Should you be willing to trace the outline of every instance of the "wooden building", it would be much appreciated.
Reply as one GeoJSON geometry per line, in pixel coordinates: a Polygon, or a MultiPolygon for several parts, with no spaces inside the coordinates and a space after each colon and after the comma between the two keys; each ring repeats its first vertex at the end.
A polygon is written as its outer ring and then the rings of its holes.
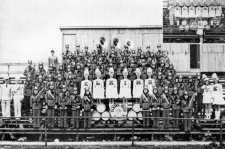
{"type": "Polygon", "coordinates": [[[65,50],[66,45],[69,45],[69,50],[74,51],[79,46],[82,50],[86,45],[90,51],[91,50],[96,49],[96,46],[99,42],[100,37],[105,37],[106,41],[106,49],[108,49],[112,46],[112,42],[114,38],[118,38],[119,40],[119,44],[122,48],[128,39],[132,42],[134,48],[138,47],[142,47],[144,48],[150,44],[151,48],[156,48],[157,43],[162,43],[162,27],[160,26],[78,26],[72,27],[61,27],[60,29],[62,33],[62,48],[64,52],[65,50]]]}
{"type": "Polygon", "coordinates": [[[164,49],[168,50],[169,57],[172,62],[174,65],[177,72],[185,72],[189,73],[196,72],[225,72],[225,44],[198,44],[192,43],[194,44],[188,43],[163,43],[164,49]]]}

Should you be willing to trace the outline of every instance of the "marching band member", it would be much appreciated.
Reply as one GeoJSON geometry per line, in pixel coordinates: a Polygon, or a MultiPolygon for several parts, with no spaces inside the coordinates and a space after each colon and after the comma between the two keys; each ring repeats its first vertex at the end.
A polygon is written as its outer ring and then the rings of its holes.
{"type": "Polygon", "coordinates": [[[66,105],[68,98],[67,99],[68,95],[67,96],[68,92],[66,88],[66,85],[63,85],[62,87],[62,91],[60,91],[58,97],[57,96],[57,100],[59,107],[59,115],[60,117],[58,123],[58,127],[62,128],[66,128],[68,127],[67,120],[67,109],[66,105]]]}
{"type": "Polygon", "coordinates": [[[85,87],[85,93],[84,91],[83,102],[82,100],[83,104],[84,112],[83,114],[84,118],[84,128],[90,128],[91,124],[91,108],[93,103],[92,99],[92,95],[91,94],[90,89],[89,87],[85,87]]]}
{"type": "Polygon", "coordinates": [[[47,121],[48,127],[52,128],[53,127],[54,127],[55,122],[54,124],[55,108],[56,99],[55,94],[55,87],[54,82],[50,82],[49,90],[46,93],[45,98],[47,105],[47,118],[48,116],[47,121]]]}
{"type": "Polygon", "coordinates": [[[183,6],[182,9],[182,16],[180,17],[187,18],[188,16],[188,7],[187,6],[183,6]]]}
{"type": "Polygon", "coordinates": [[[215,115],[215,119],[218,120],[220,119],[220,114],[221,110],[220,107],[221,105],[225,105],[225,100],[224,102],[223,96],[222,85],[218,83],[219,78],[218,77],[216,73],[213,73],[212,76],[213,82],[214,80],[212,87],[212,92],[213,104],[216,105],[215,115]]]}
{"type": "Polygon", "coordinates": [[[216,6],[215,9],[215,16],[217,17],[221,17],[222,13],[222,6],[216,6]]]}
{"type": "Polygon", "coordinates": [[[150,105],[153,100],[154,99],[151,99],[156,97],[149,94],[149,90],[146,88],[144,88],[140,98],[141,105],[142,109],[143,121],[143,127],[149,127],[150,125],[150,105]]]}
{"type": "Polygon", "coordinates": [[[97,77],[93,82],[93,98],[96,99],[104,99],[104,81],[100,78],[101,76],[101,71],[97,68],[95,71],[96,77],[97,77]]]}
{"type": "Polygon", "coordinates": [[[181,17],[182,15],[182,8],[180,6],[176,6],[175,9],[175,17],[181,17]]]}
{"type": "Polygon", "coordinates": [[[92,87],[92,83],[89,79],[88,81],[89,73],[88,68],[85,68],[84,73],[84,79],[81,83],[80,96],[82,99],[83,97],[85,92],[85,88],[89,88],[91,91],[92,87]]]}
{"type": "Polygon", "coordinates": [[[187,132],[191,131],[192,124],[192,120],[189,118],[192,118],[193,108],[193,103],[195,99],[195,97],[197,94],[198,93],[194,93],[191,97],[189,97],[187,92],[185,90],[184,95],[182,102],[182,106],[181,104],[183,111],[183,115],[184,119],[183,124],[184,122],[184,131],[188,131],[187,132]]]}
{"type": "Polygon", "coordinates": [[[161,99],[160,103],[161,101],[162,112],[162,116],[163,118],[164,116],[163,121],[164,128],[168,128],[169,126],[169,119],[168,118],[170,114],[170,103],[168,99],[165,94],[166,93],[162,93],[161,95],[161,99]]]}
{"type": "Polygon", "coordinates": [[[152,114],[153,120],[152,118],[153,122],[153,128],[157,128],[159,124],[159,118],[161,114],[160,113],[160,107],[159,109],[160,102],[158,98],[159,97],[158,94],[158,90],[155,86],[153,89],[153,94],[149,94],[151,95],[155,98],[153,98],[154,100],[152,102],[152,114]]]}
{"type": "Polygon", "coordinates": [[[173,125],[174,128],[178,128],[179,126],[179,120],[176,118],[180,118],[181,108],[180,106],[181,102],[179,94],[178,96],[178,91],[177,87],[175,87],[173,88],[172,97],[172,107],[173,109],[172,114],[175,119],[173,125]]]}
{"type": "Polygon", "coordinates": [[[74,91],[71,95],[72,112],[72,117],[71,121],[73,128],[79,128],[79,121],[80,123],[79,119],[81,106],[81,101],[80,96],[78,96],[77,92],[77,88],[74,88],[74,91]]]}
{"type": "Polygon", "coordinates": [[[206,6],[205,5],[202,9],[202,17],[208,18],[209,16],[209,8],[206,6]]]}
{"type": "Polygon", "coordinates": [[[1,104],[2,114],[3,118],[9,118],[11,116],[10,111],[10,105],[12,98],[12,89],[10,83],[9,85],[9,80],[10,78],[9,77],[5,79],[5,83],[6,84],[2,85],[1,90],[1,104]]]}
{"type": "Polygon", "coordinates": [[[19,81],[21,80],[18,80],[16,85],[14,85],[13,93],[14,109],[14,115],[16,118],[20,118],[21,116],[21,103],[24,97],[23,93],[24,89],[24,85],[19,81]]]}
{"type": "Polygon", "coordinates": [[[202,12],[203,10],[201,6],[197,6],[196,9],[196,17],[202,17],[202,12]]]}
{"type": "Polygon", "coordinates": [[[55,55],[55,51],[53,50],[51,50],[51,55],[48,59],[48,66],[53,66],[51,67],[57,68],[58,66],[58,59],[55,55]]]}
{"type": "Polygon", "coordinates": [[[105,37],[100,37],[100,40],[98,45],[97,46],[97,50],[98,54],[102,54],[102,52],[106,50],[106,49],[105,45],[106,47],[105,42],[106,41],[105,37]]]}
{"type": "Polygon", "coordinates": [[[155,79],[151,78],[152,74],[152,70],[149,66],[149,68],[147,68],[147,73],[148,77],[149,78],[145,79],[144,84],[145,88],[148,88],[150,94],[153,94],[153,89],[155,86],[155,79]]]}
{"type": "Polygon", "coordinates": [[[209,84],[209,80],[208,77],[205,77],[204,80],[205,81],[205,85],[202,86],[203,91],[204,89],[203,96],[203,103],[205,106],[204,110],[205,110],[204,114],[206,119],[210,119],[211,118],[212,110],[212,101],[213,103],[212,98],[212,88],[209,84]]]}
{"type": "Polygon", "coordinates": [[[133,98],[140,98],[142,94],[144,86],[144,81],[140,78],[141,74],[141,70],[138,68],[136,68],[135,74],[136,72],[137,80],[136,78],[133,82],[133,98]]]}
{"type": "Polygon", "coordinates": [[[191,18],[196,17],[195,8],[194,6],[190,6],[188,11],[189,13],[188,14],[190,15],[187,15],[191,18]]]}
{"type": "Polygon", "coordinates": [[[33,90],[33,93],[31,97],[32,106],[33,120],[33,127],[35,128],[39,128],[40,126],[40,118],[41,114],[42,102],[40,98],[40,97],[44,92],[44,88],[39,91],[38,92],[38,88],[36,85],[33,90]]]}
{"type": "Polygon", "coordinates": [[[110,78],[106,80],[106,98],[110,99],[114,98],[118,98],[117,84],[117,80],[114,78],[113,77],[114,73],[114,69],[112,67],[110,68],[109,69],[109,74],[110,78]]]}
{"type": "Polygon", "coordinates": [[[214,18],[216,16],[216,12],[215,7],[214,5],[210,5],[209,8],[209,17],[214,18]]]}
{"type": "Polygon", "coordinates": [[[127,68],[124,68],[123,73],[124,80],[123,78],[120,82],[120,90],[119,97],[122,98],[131,98],[131,81],[127,78],[128,76],[128,72],[127,68]]]}
{"type": "Polygon", "coordinates": [[[32,61],[28,61],[28,65],[25,69],[24,74],[25,77],[26,75],[26,79],[24,87],[24,99],[22,103],[22,110],[25,115],[28,116],[30,115],[31,104],[30,103],[30,98],[32,94],[32,88],[34,84],[33,85],[33,81],[35,78],[35,69],[32,64],[32,61]]]}

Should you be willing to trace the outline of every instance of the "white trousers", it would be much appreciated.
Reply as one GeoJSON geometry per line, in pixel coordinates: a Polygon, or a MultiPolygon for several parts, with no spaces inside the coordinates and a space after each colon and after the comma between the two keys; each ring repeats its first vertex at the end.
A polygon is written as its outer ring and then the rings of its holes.
{"type": "Polygon", "coordinates": [[[15,97],[14,100],[14,114],[16,118],[20,118],[21,116],[21,101],[23,97],[15,97]]]}
{"type": "Polygon", "coordinates": [[[2,100],[1,104],[2,110],[2,116],[5,117],[10,117],[10,100],[2,100]]]}

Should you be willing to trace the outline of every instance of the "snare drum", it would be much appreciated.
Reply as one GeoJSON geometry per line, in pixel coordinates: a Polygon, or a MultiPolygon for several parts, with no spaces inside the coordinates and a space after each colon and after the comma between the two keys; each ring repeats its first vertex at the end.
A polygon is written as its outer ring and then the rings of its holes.
{"type": "Polygon", "coordinates": [[[135,113],[133,110],[130,110],[128,113],[128,120],[132,120],[132,119],[137,117],[136,111],[135,113]]]}
{"type": "Polygon", "coordinates": [[[92,115],[92,119],[95,121],[96,121],[100,120],[101,116],[101,114],[99,112],[95,111],[94,111],[92,115]]]}
{"type": "Polygon", "coordinates": [[[102,113],[102,119],[105,121],[109,120],[110,116],[110,113],[107,111],[106,111],[102,113]]]}
{"type": "Polygon", "coordinates": [[[101,103],[96,105],[98,106],[96,108],[99,113],[103,113],[106,109],[106,108],[105,104],[101,103]]]}

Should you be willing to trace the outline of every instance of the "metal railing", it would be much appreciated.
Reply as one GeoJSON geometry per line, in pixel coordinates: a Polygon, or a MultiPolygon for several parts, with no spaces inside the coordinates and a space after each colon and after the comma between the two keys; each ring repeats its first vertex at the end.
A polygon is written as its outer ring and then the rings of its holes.
{"type": "MultiPolygon", "coordinates": [[[[219,135],[219,142],[222,143],[223,141],[223,134],[225,134],[223,127],[224,121],[220,119],[217,122],[218,127],[213,129],[208,130],[203,128],[197,131],[192,127],[196,122],[205,121],[205,119],[199,118],[185,118],[163,117],[143,117],[142,116],[143,120],[148,119],[152,121],[156,121],[161,122],[165,122],[165,120],[174,121],[178,120],[180,125],[176,128],[172,127],[166,127],[159,125],[157,127],[153,128],[151,124],[146,127],[143,126],[143,122],[137,123],[136,117],[129,117],[130,120],[128,120],[128,117],[123,117],[125,122],[130,125],[122,125],[118,127],[118,124],[111,123],[109,124],[104,124],[100,127],[96,127],[97,123],[92,120],[94,117],[90,116],[86,117],[84,116],[74,117],[68,116],[62,117],[56,116],[52,117],[44,116],[37,117],[29,116],[24,116],[19,119],[14,117],[0,117],[1,123],[0,133],[5,134],[39,134],[43,137],[44,136],[45,145],[47,146],[48,139],[48,135],[55,134],[60,134],[64,135],[67,134],[71,134],[76,135],[76,141],[80,140],[79,139],[79,135],[85,135],[89,134],[96,135],[110,134],[114,135],[116,141],[116,136],[125,134],[131,136],[130,140],[134,146],[135,138],[136,135],[151,135],[151,139],[154,139],[154,136],[159,135],[188,135],[203,134],[210,133],[215,135],[219,135]],[[61,119],[66,119],[68,123],[72,122],[69,120],[75,119],[79,120],[79,127],[67,128],[60,128],[55,126],[51,127],[48,126],[50,119],[54,119],[54,123],[61,119]],[[85,122],[86,118],[91,119],[91,126],[86,128],[83,125],[85,122]],[[40,126],[35,128],[33,119],[38,118],[40,119],[40,126]],[[181,128],[180,126],[187,124],[187,121],[189,124],[188,128],[181,128]],[[19,125],[23,125],[23,128],[18,128],[19,125]],[[107,125],[111,125],[111,127],[106,127],[107,125]],[[80,123],[83,121],[84,123],[80,123]]],[[[114,117],[117,118],[122,118],[120,117],[114,117]]]]}

